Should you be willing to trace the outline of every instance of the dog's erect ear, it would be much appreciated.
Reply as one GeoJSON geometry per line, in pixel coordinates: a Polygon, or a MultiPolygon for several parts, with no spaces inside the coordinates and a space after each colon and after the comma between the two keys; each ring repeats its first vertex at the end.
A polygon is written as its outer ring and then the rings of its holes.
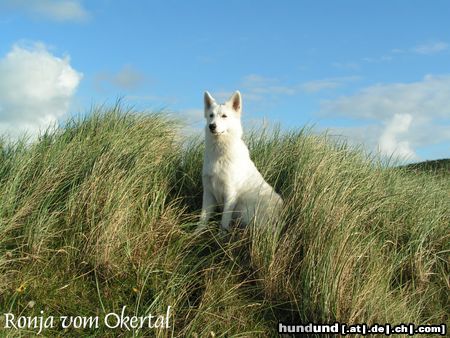
{"type": "Polygon", "coordinates": [[[236,113],[240,115],[242,110],[242,100],[241,95],[239,91],[235,91],[233,95],[231,97],[228,102],[232,108],[236,113]]]}
{"type": "Polygon", "coordinates": [[[205,112],[209,110],[214,103],[216,102],[214,98],[212,97],[208,91],[205,91],[204,96],[204,108],[205,112]]]}

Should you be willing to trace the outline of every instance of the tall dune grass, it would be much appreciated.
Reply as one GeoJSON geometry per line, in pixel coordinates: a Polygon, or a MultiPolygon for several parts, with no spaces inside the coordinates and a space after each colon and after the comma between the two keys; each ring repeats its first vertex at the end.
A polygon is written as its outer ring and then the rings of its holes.
{"type": "MultiPolygon", "coordinates": [[[[95,110],[88,117],[71,120],[62,128],[45,133],[33,144],[0,142],[0,313],[9,312],[19,315],[63,315],[102,316],[110,312],[120,312],[124,305],[130,315],[160,314],[171,306],[171,328],[128,331],[124,329],[75,329],[49,328],[42,333],[46,336],[93,336],[224,337],[276,336],[277,322],[364,323],[400,323],[435,324],[448,322],[449,304],[449,211],[448,176],[433,177],[383,165],[344,144],[333,142],[324,135],[315,135],[308,131],[250,133],[247,142],[256,165],[286,201],[281,219],[264,227],[236,230],[230,235],[222,235],[214,224],[201,234],[193,233],[201,204],[202,143],[200,138],[181,139],[178,122],[162,114],[140,114],[117,107],[95,110]]],[[[37,331],[4,329],[0,319],[0,333],[27,336],[37,331]]]]}

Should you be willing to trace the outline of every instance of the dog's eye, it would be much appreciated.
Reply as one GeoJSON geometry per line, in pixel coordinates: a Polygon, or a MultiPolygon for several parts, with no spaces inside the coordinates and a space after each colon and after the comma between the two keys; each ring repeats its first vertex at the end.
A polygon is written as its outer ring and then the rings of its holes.
{"type": "Polygon", "coordinates": [[[226,118],[228,116],[224,114],[224,115],[221,116],[224,118],[226,118]]]}
{"type": "Polygon", "coordinates": [[[212,118],[213,116],[213,114],[210,114],[209,117],[212,118]]]}

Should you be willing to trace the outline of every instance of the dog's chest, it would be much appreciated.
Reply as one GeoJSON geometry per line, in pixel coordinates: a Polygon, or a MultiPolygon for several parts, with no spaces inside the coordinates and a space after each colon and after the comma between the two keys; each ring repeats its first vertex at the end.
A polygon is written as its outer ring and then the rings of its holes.
{"type": "Polygon", "coordinates": [[[227,158],[218,158],[213,161],[205,163],[203,173],[204,184],[208,185],[215,197],[218,203],[222,203],[226,197],[225,195],[229,193],[234,193],[230,190],[237,190],[243,180],[243,169],[239,162],[240,161],[232,161],[227,158]]]}

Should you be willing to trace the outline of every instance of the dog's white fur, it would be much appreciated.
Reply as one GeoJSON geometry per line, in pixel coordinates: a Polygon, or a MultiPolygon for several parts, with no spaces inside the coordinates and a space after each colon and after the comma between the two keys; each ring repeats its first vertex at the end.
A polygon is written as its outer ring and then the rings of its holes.
{"type": "Polygon", "coordinates": [[[248,149],[242,139],[243,132],[240,119],[242,108],[242,99],[240,94],[237,90],[225,104],[218,104],[207,91],[204,95],[204,109],[206,121],[205,134],[205,150],[202,174],[203,190],[203,202],[200,220],[200,228],[205,226],[217,206],[221,206],[223,210],[220,228],[228,230],[232,220],[239,219],[240,223],[248,224],[253,220],[259,224],[269,221],[272,217],[276,217],[282,204],[282,199],[264,179],[250,158],[248,149]],[[210,125],[215,125],[215,129],[211,130],[210,125]]]}

